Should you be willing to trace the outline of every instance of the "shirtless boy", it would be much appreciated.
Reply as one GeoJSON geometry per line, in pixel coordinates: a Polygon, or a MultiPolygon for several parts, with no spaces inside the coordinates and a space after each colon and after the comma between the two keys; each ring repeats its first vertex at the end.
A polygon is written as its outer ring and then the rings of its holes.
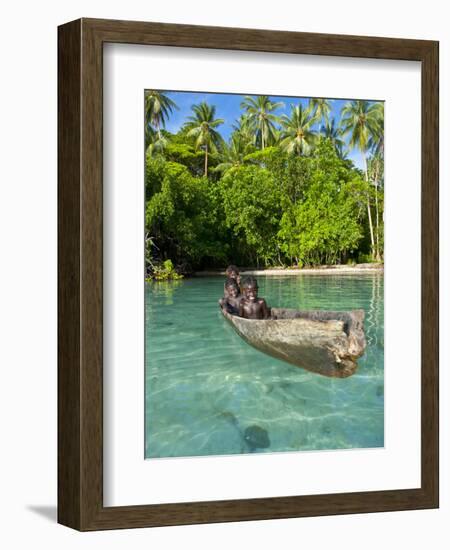
{"type": "Polygon", "coordinates": [[[225,283],[225,293],[222,306],[230,313],[234,315],[238,315],[239,313],[240,302],[242,298],[240,291],[235,279],[228,278],[225,283]]]}
{"type": "Polygon", "coordinates": [[[227,278],[224,284],[224,297],[219,299],[219,303],[221,307],[224,307],[228,298],[228,292],[227,285],[228,281],[232,280],[237,284],[238,295],[240,295],[240,276],[238,268],[234,265],[229,265],[225,271],[227,278]]]}
{"type": "Polygon", "coordinates": [[[263,298],[258,298],[257,294],[258,292],[258,287],[256,279],[253,277],[247,277],[242,284],[242,296],[239,307],[239,316],[249,319],[267,319],[271,317],[270,309],[263,298]]]}
{"type": "Polygon", "coordinates": [[[239,289],[241,280],[238,268],[234,265],[229,265],[225,271],[227,279],[234,279],[236,282],[239,289]]]}

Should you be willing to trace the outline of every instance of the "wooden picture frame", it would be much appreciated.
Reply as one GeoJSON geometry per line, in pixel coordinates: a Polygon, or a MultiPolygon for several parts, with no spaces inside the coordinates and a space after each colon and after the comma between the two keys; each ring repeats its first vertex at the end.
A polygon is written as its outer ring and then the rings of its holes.
{"type": "Polygon", "coordinates": [[[59,26],[58,33],[58,307],[58,522],[82,531],[106,529],[173,525],[433,508],[438,507],[438,143],[438,43],[431,41],[349,36],[91,19],[82,19],[59,26]],[[416,489],[218,501],[110,507],[103,507],[103,449],[102,330],[103,324],[102,265],[102,46],[106,42],[350,57],[420,61],[422,70],[422,246],[421,313],[422,319],[421,398],[421,487],[416,489]]]}

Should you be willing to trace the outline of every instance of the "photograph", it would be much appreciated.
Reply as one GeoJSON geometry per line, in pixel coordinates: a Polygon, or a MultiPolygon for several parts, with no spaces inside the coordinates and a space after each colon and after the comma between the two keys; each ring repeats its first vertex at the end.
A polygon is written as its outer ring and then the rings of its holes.
{"type": "Polygon", "coordinates": [[[145,202],[145,459],[379,448],[384,446],[384,104],[382,99],[295,97],[146,89],[144,94],[145,202]]]}

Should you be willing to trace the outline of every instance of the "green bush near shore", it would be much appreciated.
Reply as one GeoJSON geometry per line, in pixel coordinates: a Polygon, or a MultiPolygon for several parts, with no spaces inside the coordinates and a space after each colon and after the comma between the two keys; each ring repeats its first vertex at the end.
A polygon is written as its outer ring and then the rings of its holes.
{"type": "Polygon", "coordinates": [[[178,280],[183,278],[183,275],[177,272],[174,267],[172,261],[169,259],[164,261],[161,265],[153,265],[151,270],[150,275],[146,280],[149,281],[153,280],[157,281],[161,281],[178,280]]]}

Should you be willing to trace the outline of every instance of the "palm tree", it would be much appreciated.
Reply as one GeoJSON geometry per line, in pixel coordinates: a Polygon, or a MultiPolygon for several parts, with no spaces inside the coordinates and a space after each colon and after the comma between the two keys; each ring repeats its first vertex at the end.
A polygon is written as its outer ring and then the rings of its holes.
{"type": "Polygon", "coordinates": [[[377,153],[368,159],[368,171],[369,179],[374,186],[375,190],[376,225],[375,229],[376,251],[376,260],[381,261],[380,247],[379,240],[380,242],[379,219],[379,211],[378,190],[383,184],[384,159],[382,153],[377,153]]]}
{"type": "Polygon", "coordinates": [[[345,141],[341,137],[341,130],[337,124],[335,118],[331,118],[333,119],[327,121],[326,125],[324,126],[324,130],[323,137],[330,140],[334,147],[337,154],[339,158],[344,159],[345,155],[344,150],[345,145],[345,141]]]}
{"type": "Polygon", "coordinates": [[[217,166],[216,166],[214,170],[224,172],[224,173],[232,168],[240,166],[244,164],[246,155],[247,155],[254,151],[254,147],[252,143],[247,140],[246,136],[235,131],[232,135],[229,144],[224,144],[223,151],[221,157],[222,162],[217,166]]]}
{"type": "Polygon", "coordinates": [[[381,260],[379,241],[379,214],[378,191],[379,186],[383,179],[384,161],[384,106],[382,102],[374,103],[377,117],[377,124],[374,132],[369,141],[369,149],[372,155],[372,156],[368,164],[368,176],[375,188],[376,225],[376,257],[377,261],[381,260]]]}
{"type": "Polygon", "coordinates": [[[291,116],[283,115],[281,119],[282,128],[282,132],[280,144],[281,149],[289,153],[295,153],[299,155],[306,155],[310,153],[317,140],[317,134],[312,128],[315,122],[314,116],[310,108],[304,108],[301,103],[296,106],[292,105],[291,116]]]}
{"type": "Polygon", "coordinates": [[[152,126],[148,124],[145,129],[145,141],[146,153],[151,156],[155,153],[162,152],[166,147],[168,143],[167,137],[162,133],[155,130],[152,126]]]}
{"type": "Polygon", "coordinates": [[[147,90],[145,93],[145,104],[146,126],[150,125],[153,126],[158,134],[159,138],[161,138],[161,126],[165,126],[166,120],[173,111],[175,109],[179,109],[175,102],[164,93],[164,91],[152,90],[147,90]]]}
{"type": "Polygon", "coordinates": [[[261,144],[261,149],[264,149],[271,141],[275,135],[276,125],[279,121],[279,117],[272,112],[284,105],[280,102],[273,103],[268,96],[261,95],[255,97],[249,96],[245,96],[244,100],[241,104],[241,108],[245,109],[248,116],[248,120],[251,127],[256,136],[257,142],[261,144]]]}
{"type": "Polygon", "coordinates": [[[276,128],[273,133],[272,142],[271,142],[273,146],[280,146],[282,138],[282,129],[280,128],[276,128]]]}
{"type": "MultiPolygon", "coordinates": [[[[379,134],[380,128],[380,109],[378,104],[370,102],[366,100],[353,100],[346,103],[342,110],[341,117],[342,134],[350,136],[349,143],[349,147],[359,149],[363,162],[365,177],[369,183],[367,159],[371,138],[379,134]]],[[[374,258],[379,256],[375,246],[374,234],[370,204],[369,194],[367,194],[367,208],[372,250],[372,255],[374,258]]]]}
{"type": "Polygon", "coordinates": [[[243,113],[240,117],[232,126],[233,130],[233,135],[238,134],[243,140],[245,142],[256,146],[256,137],[252,127],[251,116],[247,113],[243,113]]]}
{"type": "Polygon", "coordinates": [[[321,133],[323,128],[329,123],[329,114],[331,111],[331,104],[332,100],[321,98],[311,98],[309,102],[309,106],[314,117],[316,122],[321,122],[320,126],[319,133],[321,133]]]}
{"type": "Polygon", "coordinates": [[[208,155],[210,152],[215,153],[223,144],[223,140],[220,134],[214,129],[225,122],[223,119],[215,119],[216,107],[212,106],[205,102],[200,103],[192,106],[193,115],[188,118],[188,122],[184,125],[187,132],[187,136],[195,138],[195,147],[197,150],[201,148],[205,152],[204,175],[208,176],[208,155]]]}

